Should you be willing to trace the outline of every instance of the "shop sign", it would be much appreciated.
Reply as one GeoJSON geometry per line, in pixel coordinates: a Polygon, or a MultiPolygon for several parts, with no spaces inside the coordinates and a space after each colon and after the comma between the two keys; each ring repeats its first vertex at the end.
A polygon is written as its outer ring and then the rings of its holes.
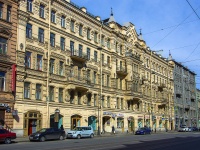
{"type": "Polygon", "coordinates": [[[138,116],[138,119],[143,119],[145,117],[141,116],[138,116]]]}
{"type": "Polygon", "coordinates": [[[117,117],[115,116],[117,115],[111,112],[103,112],[103,115],[109,115],[113,117],[117,117]]]}
{"type": "Polygon", "coordinates": [[[124,117],[124,114],[119,114],[121,113],[117,114],[117,117],[124,117]]]}

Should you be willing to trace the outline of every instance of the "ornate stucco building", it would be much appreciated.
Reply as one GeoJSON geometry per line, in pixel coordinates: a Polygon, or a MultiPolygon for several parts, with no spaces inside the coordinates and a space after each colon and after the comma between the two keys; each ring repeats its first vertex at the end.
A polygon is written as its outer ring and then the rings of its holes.
{"type": "Polygon", "coordinates": [[[195,76],[196,74],[180,63],[179,63],[174,60],[172,60],[174,65],[174,96],[175,116],[175,121],[177,130],[181,125],[193,126],[197,126],[197,110],[196,91],[196,87],[195,76]]]}
{"type": "Polygon", "coordinates": [[[199,129],[200,125],[200,90],[198,89],[196,89],[196,96],[197,110],[197,126],[199,129]]]}
{"type": "Polygon", "coordinates": [[[13,117],[14,113],[15,93],[15,72],[16,64],[15,66],[16,58],[16,49],[17,27],[17,14],[18,2],[15,0],[0,0],[0,124],[4,126],[4,128],[9,128],[9,129],[13,127],[13,117]]]}
{"type": "Polygon", "coordinates": [[[122,25],[116,22],[112,11],[108,19],[103,20],[98,16],[94,16],[84,7],[80,7],[69,1],[61,0],[54,1],[44,0],[26,0],[20,2],[18,15],[19,21],[18,27],[17,64],[16,101],[15,108],[18,112],[19,119],[14,121],[14,129],[18,135],[28,135],[43,127],[59,127],[63,125],[66,131],[80,125],[90,125],[96,130],[110,132],[113,124],[118,132],[131,132],[142,126],[149,126],[156,130],[174,129],[173,100],[174,95],[173,82],[173,65],[166,59],[154,51],[149,49],[142,37],[141,32],[138,36],[134,25],[130,22],[122,25]]]}

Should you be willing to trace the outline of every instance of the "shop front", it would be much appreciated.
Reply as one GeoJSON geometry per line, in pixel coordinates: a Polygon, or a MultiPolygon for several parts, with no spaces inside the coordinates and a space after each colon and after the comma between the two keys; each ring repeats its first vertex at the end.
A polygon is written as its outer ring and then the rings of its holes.
{"type": "Polygon", "coordinates": [[[128,119],[128,132],[133,132],[135,128],[134,119],[134,117],[133,116],[129,116],[128,119]]]}
{"type": "Polygon", "coordinates": [[[95,132],[97,129],[97,117],[95,116],[89,116],[88,119],[88,126],[91,126],[95,132]]]}
{"type": "Polygon", "coordinates": [[[146,127],[150,127],[150,116],[149,115],[145,115],[145,125],[146,127]]]}
{"type": "Polygon", "coordinates": [[[138,116],[138,128],[140,128],[144,126],[143,121],[144,117],[142,116],[138,116]]]}
{"type": "Polygon", "coordinates": [[[124,131],[124,115],[122,114],[117,114],[117,127],[118,131],[123,133],[124,131]]]}

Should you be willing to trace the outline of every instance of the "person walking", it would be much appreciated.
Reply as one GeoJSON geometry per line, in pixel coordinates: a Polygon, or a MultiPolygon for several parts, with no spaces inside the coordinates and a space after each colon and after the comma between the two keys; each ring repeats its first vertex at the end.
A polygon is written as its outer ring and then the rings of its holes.
{"type": "Polygon", "coordinates": [[[112,134],[115,134],[115,128],[113,124],[112,129],[112,134]]]}

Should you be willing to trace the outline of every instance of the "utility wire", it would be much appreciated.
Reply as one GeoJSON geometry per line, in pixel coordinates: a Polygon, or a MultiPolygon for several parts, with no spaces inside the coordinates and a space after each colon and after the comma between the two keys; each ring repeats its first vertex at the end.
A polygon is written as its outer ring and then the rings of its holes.
{"type": "Polygon", "coordinates": [[[186,0],[187,2],[190,6],[198,18],[200,19],[200,18],[194,9],[191,5],[189,1],[187,0],[186,0]]]}

